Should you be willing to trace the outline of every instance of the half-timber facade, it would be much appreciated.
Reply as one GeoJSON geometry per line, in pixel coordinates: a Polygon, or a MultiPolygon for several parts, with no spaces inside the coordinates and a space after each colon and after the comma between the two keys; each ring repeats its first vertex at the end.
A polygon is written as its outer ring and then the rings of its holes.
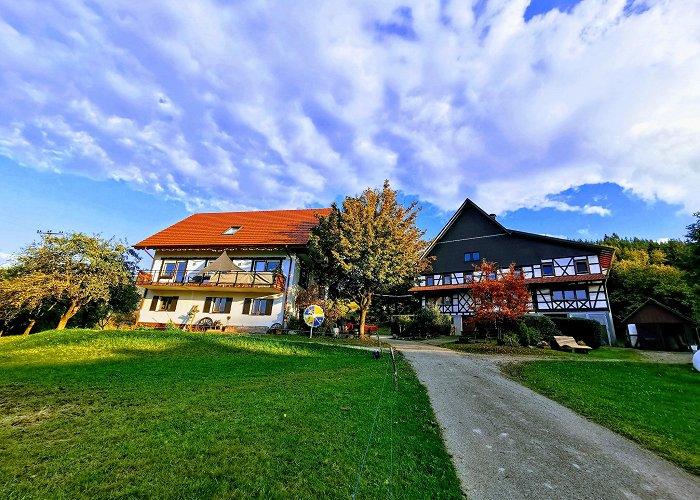
{"type": "Polygon", "coordinates": [[[410,291],[419,297],[423,306],[435,303],[443,313],[451,316],[456,333],[461,334],[473,310],[469,288],[475,277],[476,268],[485,259],[505,271],[514,262],[517,271],[522,273],[530,291],[533,312],[553,316],[583,317],[596,320],[607,328],[609,343],[615,339],[606,286],[606,282],[613,254],[612,248],[508,229],[498,222],[495,216],[488,214],[468,198],[429,247],[426,255],[434,257],[431,272],[421,277],[418,284],[410,291]]]}
{"type": "Polygon", "coordinates": [[[138,273],[137,284],[145,290],[137,324],[158,328],[170,323],[182,328],[197,329],[215,328],[229,332],[263,332],[276,323],[283,323],[285,311],[294,311],[294,285],[305,285],[307,278],[307,247],[312,228],[318,223],[317,215],[327,215],[330,209],[310,209],[249,212],[208,213],[194,214],[133,246],[144,251],[154,251],[152,265],[138,273]]]}

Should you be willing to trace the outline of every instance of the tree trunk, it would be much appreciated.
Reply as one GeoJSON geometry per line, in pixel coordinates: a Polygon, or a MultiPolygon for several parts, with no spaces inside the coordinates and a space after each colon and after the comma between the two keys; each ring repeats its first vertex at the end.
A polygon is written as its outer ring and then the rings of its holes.
{"type": "Polygon", "coordinates": [[[36,319],[31,319],[28,325],[23,334],[24,335],[29,335],[32,329],[36,322],[36,319]]]}
{"type": "Polygon", "coordinates": [[[368,337],[365,333],[366,315],[370,305],[372,296],[370,294],[364,297],[359,301],[360,311],[360,320],[358,329],[359,335],[360,340],[367,340],[368,337]]]}
{"type": "Polygon", "coordinates": [[[359,337],[361,340],[365,340],[369,337],[365,334],[365,326],[367,309],[361,307],[360,310],[360,320],[358,329],[359,333],[359,337]]]}
{"type": "Polygon", "coordinates": [[[61,330],[65,329],[67,322],[79,311],[80,307],[74,300],[71,304],[67,311],[62,315],[56,328],[57,330],[61,330]]]}

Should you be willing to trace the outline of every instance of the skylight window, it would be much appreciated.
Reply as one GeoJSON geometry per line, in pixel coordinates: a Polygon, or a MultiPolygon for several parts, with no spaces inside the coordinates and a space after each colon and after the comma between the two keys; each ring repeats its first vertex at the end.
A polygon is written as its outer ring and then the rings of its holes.
{"type": "Polygon", "coordinates": [[[232,235],[236,233],[237,231],[241,229],[241,227],[239,226],[232,226],[226,230],[221,234],[226,235],[232,235]]]}

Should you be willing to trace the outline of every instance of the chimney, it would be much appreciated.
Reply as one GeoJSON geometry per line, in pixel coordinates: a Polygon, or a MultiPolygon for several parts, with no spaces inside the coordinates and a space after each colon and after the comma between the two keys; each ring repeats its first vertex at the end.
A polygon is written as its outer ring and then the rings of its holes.
{"type": "Polygon", "coordinates": [[[497,216],[498,215],[491,213],[493,214],[489,214],[489,215],[492,219],[496,220],[497,216]]]}

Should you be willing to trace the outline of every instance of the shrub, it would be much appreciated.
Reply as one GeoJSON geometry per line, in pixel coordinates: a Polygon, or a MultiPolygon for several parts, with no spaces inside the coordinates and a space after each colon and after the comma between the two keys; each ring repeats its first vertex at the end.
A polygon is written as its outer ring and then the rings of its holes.
{"type": "Polygon", "coordinates": [[[174,332],[178,332],[182,331],[180,327],[170,320],[166,323],[165,330],[165,331],[174,332]]]}
{"type": "Polygon", "coordinates": [[[396,335],[398,337],[409,337],[413,336],[416,330],[416,323],[412,315],[399,315],[401,316],[396,316],[394,320],[391,325],[391,329],[392,335],[396,335]]]}
{"type": "Polygon", "coordinates": [[[426,337],[442,335],[449,335],[451,328],[451,319],[448,315],[443,315],[435,305],[423,308],[414,316],[416,331],[417,335],[426,337]]]}
{"type": "Polygon", "coordinates": [[[502,341],[503,345],[509,347],[519,347],[520,343],[517,334],[513,332],[507,332],[503,334],[502,341]]]}
{"type": "Polygon", "coordinates": [[[511,336],[516,338],[518,342],[518,345],[525,347],[538,345],[542,341],[542,336],[537,329],[529,327],[523,322],[517,322],[504,332],[503,339],[503,345],[509,345],[505,343],[505,336],[511,336]]]}
{"type": "Polygon", "coordinates": [[[309,329],[308,325],[302,320],[295,316],[290,316],[287,321],[287,328],[290,330],[295,330],[308,331],[309,329]]]}
{"type": "Polygon", "coordinates": [[[392,334],[401,337],[428,337],[442,335],[449,335],[451,331],[451,319],[448,315],[443,315],[436,306],[430,306],[420,310],[419,312],[412,316],[407,315],[397,316],[392,323],[391,328],[392,334]]]}
{"type": "Polygon", "coordinates": [[[551,343],[555,335],[561,335],[561,333],[553,321],[547,316],[531,314],[526,314],[521,318],[524,324],[530,328],[537,330],[541,336],[541,339],[551,343]]]}
{"type": "Polygon", "coordinates": [[[596,349],[601,346],[601,331],[602,325],[595,321],[589,319],[572,317],[572,318],[556,318],[551,318],[558,329],[559,329],[562,335],[571,336],[577,341],[582,341],[591,348],[596,349]]]}

